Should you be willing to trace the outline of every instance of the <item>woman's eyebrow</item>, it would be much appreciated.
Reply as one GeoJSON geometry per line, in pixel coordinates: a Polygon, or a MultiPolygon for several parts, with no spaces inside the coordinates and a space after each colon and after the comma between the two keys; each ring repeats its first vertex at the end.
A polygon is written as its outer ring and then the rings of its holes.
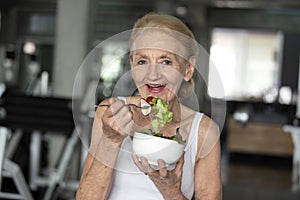
{"type": "Polygon", "coordinates": [[[133,54],[133,57],[142,58],[146,58],[148,57],[144,54],[142,54],[138,52],[137,52],[133,54]]]}
{"type": "Polygon", "coordinates": [[[165,53],[163,54],[158,58],[162,59],[167,58],[172,59],[177,57],[173,54],[171,53],[165,53]]]}
{"type": "Polygon", "coordinates": [[[170,58],[171,56],[167,54],[163,54],[165,55],[162,55],[158,58],[162,59],[166,58],[170,58]]]}

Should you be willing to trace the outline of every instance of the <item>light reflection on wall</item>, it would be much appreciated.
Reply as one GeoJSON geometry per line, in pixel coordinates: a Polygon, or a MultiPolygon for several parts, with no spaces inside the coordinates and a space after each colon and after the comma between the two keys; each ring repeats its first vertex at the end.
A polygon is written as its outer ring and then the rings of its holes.
{"type": "MultiPolygon", "coordinates": [[[[216,28],[212,30],[212,43],[210,51],[211,58],[216,69],[220,75],[225,91],[225,98],[229,100],[246,100],[250,98],[261,100],[267,91],[274,88],[278,89],[280,83],[279,82],[281,54],[281,34],[276,31],[264,31],[240,29],[216,28]]],[[[212,66],[210,66],[208,87],[210,91],[215,90],[213,87],[215,81],[212,66]]],[[[210,93],[211,96],[218,97],[217,94],[210,93]]]]}

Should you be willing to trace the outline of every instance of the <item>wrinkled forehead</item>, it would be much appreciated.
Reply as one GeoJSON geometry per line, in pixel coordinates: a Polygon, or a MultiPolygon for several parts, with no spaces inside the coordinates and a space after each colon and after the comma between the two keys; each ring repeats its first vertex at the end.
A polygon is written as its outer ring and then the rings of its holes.
{"type": "Polygon", "coordinates": [[[189,59],[188,51],[187,50],[184,42],[189,42],[184,40],[188,40],[187,36],[185,37],[181,34],[175,31],[167,30],[156,28],[148,28],[146,29],[142,29],[135,32],[134,38],[132,38],[131,49],[132,53],[138,50],[147,49],[154,49],[168,52],[179,56],[187,60],[189,59]]]}
{"type": "Polygon", "coordinates": [[[138,49],[134,51],[132,51],[130,56],[133,61],[142,58],[150,57],[159,58],[167,58],[174,59],[178,62],[180,63],[185,61],[185,59],[184,59],[177,54],[164,50],[159,49],[155,49],[151,48],[152,49],[144,48],[142,49],[138,49]]]}

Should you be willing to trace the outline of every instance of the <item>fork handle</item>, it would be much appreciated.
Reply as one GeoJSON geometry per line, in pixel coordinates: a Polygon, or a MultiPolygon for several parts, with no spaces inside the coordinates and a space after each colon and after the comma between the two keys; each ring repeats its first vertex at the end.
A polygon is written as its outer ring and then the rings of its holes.
{"type": "MultiPolygon", "coordinates": [[[[111,105],[109,104],[98,104],[100,105],[95,105],[95,108],[100,107],[108,107],[111,105]]],[[[125,104],[125,106],[133,106],[137,108],[145,108],[147,107],[142,107],[135,104],[125,104]]]]}

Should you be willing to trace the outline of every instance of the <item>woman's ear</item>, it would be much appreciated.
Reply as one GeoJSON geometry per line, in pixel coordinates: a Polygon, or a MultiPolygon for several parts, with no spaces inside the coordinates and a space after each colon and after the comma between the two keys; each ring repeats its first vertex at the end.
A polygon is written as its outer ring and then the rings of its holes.
{"type": "Polygon", "coordinates": [[[189,81],[192,77],[194,73],[194,69],[196,62],[196,60],[194,56],[191,56],[189,59],[185,72],[184,79],[185,81],[189,81]]]}

